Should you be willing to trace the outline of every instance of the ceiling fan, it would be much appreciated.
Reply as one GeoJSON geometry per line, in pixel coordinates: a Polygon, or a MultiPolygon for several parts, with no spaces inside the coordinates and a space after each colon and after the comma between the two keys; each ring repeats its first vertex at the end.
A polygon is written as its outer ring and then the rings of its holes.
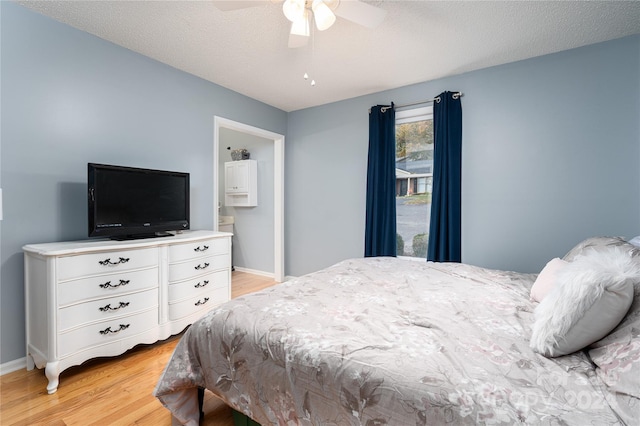
{"type": "Polygon", "coordinates": [[[213,0],[214,5],[220,10],[225,11],[252,7],[266,3],[282,3],[283,14],[292,22],[288,44],[290,48],[306,46],[310,36],[311,20],[312,16],[318,30],[323,31],[331,27],[336,20],[336,16],[369,28],[373,28],[380,24],[386,15],[386,11],[358,0],[283,0],[246,0],[213,0]]]}

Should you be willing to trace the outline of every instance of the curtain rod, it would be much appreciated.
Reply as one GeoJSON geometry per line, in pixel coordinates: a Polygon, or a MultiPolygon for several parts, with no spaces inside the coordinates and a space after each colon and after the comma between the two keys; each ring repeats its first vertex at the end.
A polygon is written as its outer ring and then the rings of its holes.
{"type": "MultiPolygon", "coordinates": [[[[440,98],[439,96],[435,97],[435,98],[427,100],[416,102],[406,104],[396,105],[395,106],[396,110],[398,108],[403,108],[418,105],[436,102],[438,103],[440,102],[440,98]]],[[[453,99],[456,99],[463,96],[462,92],[456,92],[452,94],[453,99]]],[[[387,107],[382,107],[381,110],[384,114],[388,109],[391,109],[391,105],[387,107]]]]}

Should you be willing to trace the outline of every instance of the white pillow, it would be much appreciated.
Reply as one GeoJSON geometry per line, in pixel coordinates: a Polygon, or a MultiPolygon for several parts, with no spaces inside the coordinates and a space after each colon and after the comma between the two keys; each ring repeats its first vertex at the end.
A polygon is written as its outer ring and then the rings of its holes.
{"type": "Polygon", "coordinates": [[[585,250],[584,254],[578,256],[558,273],[559,282],[535,309],[535,321],[529,346],[536,352],[553,357],[568,354],[579,350],[604,337],[620,323],[630,307],[633,300],[634,282],[640,281],[640,259],[630,256],[628,251],[619,247],[612,247],[601,250],[585,250]]]}
{"type": "Polygon", "coordinates": [[[558,274],[568,263],[568,262],[559,258],[554,258],[547,263],[536,279],[530,291],[530,300],[538,302],[541,302],[546,296],[558,283],[558,274]]]}

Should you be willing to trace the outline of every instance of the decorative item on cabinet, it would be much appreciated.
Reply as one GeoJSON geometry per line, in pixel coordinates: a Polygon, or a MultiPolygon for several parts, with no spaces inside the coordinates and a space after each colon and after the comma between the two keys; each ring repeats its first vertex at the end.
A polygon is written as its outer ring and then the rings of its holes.
{"type": "Polygon", "coordinates": [[[240,161],[225,162],[225,205],[233,207],[252,207],[258,205],[257,194],[257,160],[240,160],[240,161]]]}
{"type": "MultiPolygon", "coordinates": [[[[248,160],[250,157],[250,152],[245,148],[239,148],[241,149],[237,149],[231,150],[231,157],[233,161],[248,160]]],[[[231,149],[229,146],[227,149],[231,149]]]]}

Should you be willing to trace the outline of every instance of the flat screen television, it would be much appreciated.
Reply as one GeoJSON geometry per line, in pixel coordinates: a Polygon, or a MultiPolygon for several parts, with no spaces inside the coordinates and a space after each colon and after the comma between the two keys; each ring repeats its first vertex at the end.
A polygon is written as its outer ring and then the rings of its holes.
{"type": "Polygon", "coordinates": [[[88,237],[107,237],[113,239],[128,239],[170,236],[169,231],[178,231],[190,229],[190,186],[189,173],[89,163],[88,168],[88,237]]]}

